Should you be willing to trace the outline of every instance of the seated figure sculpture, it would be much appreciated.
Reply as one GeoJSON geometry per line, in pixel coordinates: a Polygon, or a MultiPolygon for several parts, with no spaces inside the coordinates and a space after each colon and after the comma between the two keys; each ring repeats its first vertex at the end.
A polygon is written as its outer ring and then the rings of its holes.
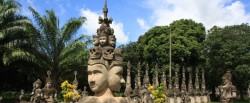
{"type": "Polygon", "coordinates": [[[232,84],[231,80],[232,76],[230,71],[228,71],[223,75],[222,80],[222,85],[220,85],[220,86],[216,88],[216,96],[219,96],[220,98],[220,102],[223,103],[233,103],[233,99],[236,98],[236,87],[233,85],[232,84]]]}
{"type": "Polygon", "coordinates": [[[39,79],[33,83],[33,87],[34,87],[31,94],[32,95],[30,101],[32,103],[40,103],[41,99],[41,97],[42,89],[40,88],[42,83],[40,79],[39,79]]]}
{"type": "Polygon", "coordinates": [[[42,95],[41,95],[44,102],[51,103],[55,102],[57,96],[57,92],[55,88],[52,87],[52,83],[49,79],[49,81],[47,81],[46,85],[42,90],[42,95]]]}
{"type": "Polygon", "coordinates": [[[108,9],[105,0],[105,5],[103,9],[104,17],[105,18],[99,17],[99,22],[101,25],[99,29],[97,29],[97,35],[93,36],[94,40],[93,45],[94,43],[94,47],[90,48],[89,53],[90,57],[89,57],[87,70],[88,74],[88,83],[90,87],[90,89],[94,92],[94,96],[86,96],[82,97],[79,101],[79,103],[127,103],[126,99],[121,97],[115,97],[114,94],[115,92],[119,92],[121,87],[121,84],[126,82],[125,81],[122,76],[123,71],[121,54],[121,50],[119,49],[115,49],[116,38],[115,38],[113,30],[110,26],[109,24],[113,23],[111,18],[107,18],[108,9]]]}

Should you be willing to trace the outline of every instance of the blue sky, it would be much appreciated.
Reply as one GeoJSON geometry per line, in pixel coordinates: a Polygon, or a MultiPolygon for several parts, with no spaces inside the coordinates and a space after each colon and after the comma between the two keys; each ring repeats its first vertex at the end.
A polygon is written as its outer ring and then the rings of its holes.
{"type": "MultiPolygon", "coordinates": [[[[112,17],[114,21],[111,27],[114,28],[117,41],[118,45],[123,44],[129,43],[131,41],[137,41],[138,37],[143,34],[149,29],[157,25],[168,25],[175,20],[183,19],[192,19],[199,23],[203,23],[207,30],[216,25],[222,27],[226,25],[232,25],[250,22],[250,0],[107,0],[107,5],[109,10],[108,17],[112,17]]],[[[57,15],[59,16],[61,25],[63,24],[72,17],[77,17],[82,16],[87,17],[87,21],[83,25],[79,33],[83,34],[94,35],[96,32],[96,30],[99,26],[97,18],[102,15],[102,9],[104,4],[104,0],[16,0],[22,4],[22,14],[32,18],[32,14],[29,12],[28,7],[30,6],[36,9],[42,16],[45,12],[45,10],[54,9],[57,15]]]]}

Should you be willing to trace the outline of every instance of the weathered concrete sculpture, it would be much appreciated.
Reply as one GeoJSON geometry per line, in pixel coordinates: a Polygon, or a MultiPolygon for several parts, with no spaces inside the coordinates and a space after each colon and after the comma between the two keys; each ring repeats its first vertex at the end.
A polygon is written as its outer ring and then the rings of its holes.
{"type": "Polygon", "coordinates": [[[126,85],[125,93],[124,94],[128,97],[130,97],[131,96],[133,91],[131,85],[131,74],[130,76],[131,65],[129,61],[127,64],[127,72],[126,85]]]}
{"type": "Polygon", "coordinates": [[[167,83],[165,71],[166,71],[166,66],[164,65],[162,71],[161,82],[161,84],[162,82],[164,87],[163,87],[165,94],[167,90],[167,83]]]}
{"type": "Polygon", "coordinates": [[[53,83],[51,77],[50,79],[51,71],[47,71],[48,77],[46,79],[46,84],[44,88],[42,90],[41,99],[45,102],[51,103],[56,102],[57,98],[57,91],[53,86],[52,88],[53,83]]]}
{"type": "Polygon", "coordinates": [[[41,96],[42,92],[41,85],[42,83],[40,79],[39,79],[33,83],[33,87],[34,87],[31,94],[32,95],[30,101],[30,102],[35,103],[40,103],[41,101],[41,96]]]}
{"type": "Polygon", "coordinates": [[[149,90],[148,89],[146,85],[144,86],[143,87],[143,88],[141,92],[142,96],[141,99],[141,103],[153,103],[153,100],[150,95],[151,95],[151,91],[149,90]]]}
{"type": "Polygon", "coordinates": [[[140,75],[141,72],[141,67],[142,69],[140,61],[137,66],[137,82],[138,88],[141,88],[141,73],[140,75]]]}
{"type": "Polygon", "coordinates": [[[158,70],[158,64],[156,64],[155,69],[155,73],[153,82],[154,80],[155,82],[155,87],[158,88],[159,86],[158,73],[159,68],[158,70]]]}
{"type": "Polygon", "coordinates": [[[220,86],[216,88],[216,96],[219,96],[220,98],[220,102],[223,103],[233,103],[233,99],[236,98],[236,87],[232,84],[231,79],[232,79],[232,75],[230,71],[229,70],[223,75],[222,80],[222,85],[220,85],[220,86]]]}
{"type": "Polygon", "coordinates": [[[75,90],[76,89],[77,91],[78,85],[78,81],[76,75],[77,77],[77,71],[74,71],[74,79],[72,83],[72,84],[76,86],[75,90]]]}
{"type": "Polygon", "coordinates": [[[25,97],[25,93],[23,89],[22,88],[19,98],[20,103],[29,103],[24,99],[25,97]]]}
{"type": "Polygon", "coordinates": [[[121,87],[121,84],[126,82],[125,81],[122,76],[123,70],[122,63],[123,63],[121,55],[121,49],[115,48],[116,39],[114,35],[114,30],[109,26],[112,22],[112,18],[108,18],[107,16],[108,10],[107,5],[105,0],[105,4],[103,9],[104,17],[105,18],[99,17],[99,24],[101,24],[100,28],[98,29],[97,30],[97,35],[93,36],[94,40],[93,45],[94,43],[94,47],[90,48],[89,52],[88,69],[87,67],[88,75],[88,83],[90,87],[90,89],[94,92],[94,96],[90,96],[84,97],[78,102],[82,103],[121,103],[126,102],[126,99],[125,99],[121,97],[114,97],[114,92],[119,92],[121,87]]]}
{"type": "Polygon", "coordinates": [[[143,79],[143,86],[148,86],[148,85],[150,82],[148,73],[149,69],[149,65],[147,63],[146,65],[145,69],[146,67],[146,72],[143,79]]]}
{"type": "Polygon", "coordinates": [[[82,97],[84,97],[88,96],[88,93],[87,88],[88,87],[84,86],[84,91],[82,91],[82,97]]]}

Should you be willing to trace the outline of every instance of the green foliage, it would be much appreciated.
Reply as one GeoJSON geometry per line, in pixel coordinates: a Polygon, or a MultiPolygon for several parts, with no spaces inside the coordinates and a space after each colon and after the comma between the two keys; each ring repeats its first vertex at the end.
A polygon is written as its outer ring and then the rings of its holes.
{"type": "Polygon", "coordinates": [[[239,25],[227,26],[223,28],[217,27],[216,26],[209,30],[208,34],[208,38],[206,40],[204,44],[205,52],[204,52],[207,59],[207,65],[209,69],[209,77],[208,84],[210,84],[211,88],[213,88],[221,83],[219,82],[221,81],[214,81],[214,79],[219,78],[224,74],[227,69],[231,69],[233,74],[233,79],[232,79],[234,86],[235,84],[237,88],[240,92],[240,95],[242,95],[243,91],[246,90],[247,86],[250,82],[250,71],[249,73],[250,65],[249,63],[250,59],[250,30],[250,26],[247,24],[243,24],[239,25]]]}
{"type": "Polygon", "coordinates": [[[87,19],[84,17],[72,18],[61,27],[59,19],[53,10],[47,10],[46,15],[42,16],[36,11],[31,7],[29,8],[32,13],[35,20],[35,24],[25,26],[29,29],[28,33],[32,37],[27,41],[27,45],[22,46],[22,49],[15,51],[9,53],[8,55],[4,56],[4,63],[7,65],[19,60],[25,61],[31,64],[35,64],[33,66],[28,68],[36,68],[35,71],[27,71],[27,75],[32,76],[33,80],[37,78],[41,78],[41,76],[46,76],[46,71],[51,69],[52,73],[52,77],[57,83],[67,78],[67,76],[62,77],[62,75],[68,74],[70,71],[71,73],[75,70],[79,71],[86,66],[87,58],[87,46],[90,42],[89,37],[85,35],[81,35],[77,36],[76,35],[77,30],[82,26],[82,23],[87,19]],[[34,75],[38,73],[40,75],[34,75]]]}
{"type": "Polygon", "coordinates": [[[155,103],[165,103],[166,101],[167,96],[166,95],[164,91],[164,87],[162,83],[161,83],[159,87],[155,89],[155,88],[153,85],[149,85],[148,88],[152,93],[152,97],[155,103]]]}
{"type": "Polygon", "coordinates": [[[7,99],[5,100],[9,100],[13,99],[11,100],[15,99],[19,99],[19,97],[20,93],[15,91],[8,91],[4,92],[1,92],[0,95],[1,96],[2,96],[3,100],[7,99]]]}

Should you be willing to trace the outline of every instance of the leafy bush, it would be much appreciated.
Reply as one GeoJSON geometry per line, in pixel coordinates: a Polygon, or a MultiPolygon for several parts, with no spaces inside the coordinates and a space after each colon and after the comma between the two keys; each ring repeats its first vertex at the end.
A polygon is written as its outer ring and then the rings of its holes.
{"type": "Polygon", "coordinates": [[[166,103],[166,101],[165,101],[167,97],[164,92],[164,88],[162,82],[158,88],[156,88],[152,85],[150,84],[149,83],[148,88],[152,93],[152,97],[155,103],[166,103]]]}

